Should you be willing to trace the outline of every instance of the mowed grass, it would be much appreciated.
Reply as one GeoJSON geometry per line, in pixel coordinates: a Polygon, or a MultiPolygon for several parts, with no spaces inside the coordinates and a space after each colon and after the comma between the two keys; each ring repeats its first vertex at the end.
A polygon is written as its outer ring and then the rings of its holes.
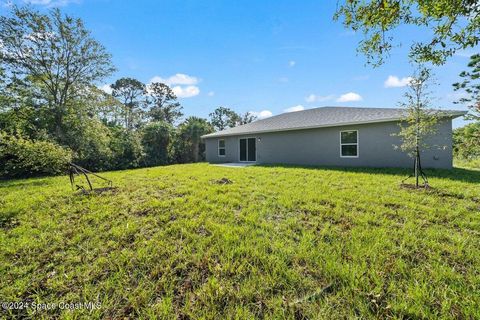
{"type": "Polygon", "coordinates": [[[480,158],[476,158],[476,159],[467,160],[463,159],[454,159],[454,165],[457,167],[467,169],[480,170],[480,158]]]}
{"type": "Polygon", "coordinates": [[[449,171],[429,171],[432,191],[403,190],[399,185],[408,171],[392,169],[345,169],[278,167],[225,168],[203,164],[191,164],[104,173],[118,187],[118,191],[92,195],[79,195],[72,192],[67,177],[44,178],[0,182],[0,300],[43,303],[68,302],[100,302],[102,307],[92,310],[1,310],[1,317],[62,318],[140,318],[218,319],[223,318],[314,319],[359,318],[422,318],[467,319],[480,318],[480,172],[461,169],[449,171]],[[223,178],[231,179],[231,184],[216,183],[223,178]]]}

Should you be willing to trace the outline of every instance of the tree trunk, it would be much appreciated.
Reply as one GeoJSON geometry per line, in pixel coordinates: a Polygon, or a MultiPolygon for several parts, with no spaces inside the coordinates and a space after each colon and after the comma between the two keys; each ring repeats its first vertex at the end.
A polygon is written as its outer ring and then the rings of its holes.
{"type": "Polygon", "coordinates": [[[414,172],[416,184],[415,182],[415,185],[417,189],[419,186],[419,173],[420,169],[419,164],[419,154],[418,149],[417,147],[415,161],[415,165],[414,172]]]}
{"type": "Polygon", "coordinates": [[[55,120],[55,135],[58,143],[63,144],[64,142],[64,138],[63,125],[62,127],[63,121],[63,117],[62,112],[57,106],[57,109],[55,111],[54,122],[55,120]]]}
{"type": "Polygon", "coordinates": [[[193,154],[194,162],[198,162],[199,150],[199,142],[197,141],[195,141],[193,147],[193,154]]]}

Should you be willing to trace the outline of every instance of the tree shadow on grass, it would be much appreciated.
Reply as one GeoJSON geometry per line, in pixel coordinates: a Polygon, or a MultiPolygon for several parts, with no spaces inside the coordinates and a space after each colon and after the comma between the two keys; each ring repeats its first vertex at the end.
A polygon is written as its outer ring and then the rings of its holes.
{"type": "MultiPolygon", "coordinates": [[[[296,168],[312,170],[325,170],[346,172],[355,173],[380,174],[383,175],[393,175],[405,178],[409,176],[412,172],[412,169],[406,168],[382,168],[360,167],[344,167],[322,166],[318,166],[279,164],[259,164],[254,167],[284,168],[296,168]]],[[[461,168],[454,168],[450,170],[444,169],[424,169],[428,178],[437,178],[470,183],[480,184],[480,171],[461,168]]]]}
{"type": "Polygon", "coordinates": [[[21,187],[40,186],[44,186],[48,184],[48,177],[37,177],[35,178],[28,178],[4,179],[0,179],[0,189],[2,188],[21,187]]]}

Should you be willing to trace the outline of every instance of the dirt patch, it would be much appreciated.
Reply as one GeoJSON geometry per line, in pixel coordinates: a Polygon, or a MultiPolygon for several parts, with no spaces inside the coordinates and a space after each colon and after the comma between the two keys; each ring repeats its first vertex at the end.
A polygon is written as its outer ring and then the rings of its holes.
{"type": "Polygon", "coordinates": [[[338,227],[343,231],[348,231],[352,229],[355,225],[353,221],[348,217],[344,216],[336,217],[332,216],[328,216],[321,219],[325,222],[327,222],[338,227]]]}
{"type": "Polygon", "coordinates": [[[465,198],[465,196],[461,194],[457,194],[446,192],[439,190],[434,190],[432,193],[441,197],[454,198],[460,200],[466,199],[465,198]]]}
{"type": "Polygon", "coordinates": [[[202,225],[203,226],[200,226],[197,230],[197,234],[201,235],[207,237],[205,236],[210,236],[211,234],[211,232],[202,225]]]}
{"type": "Polygon", "coordinates": [[[6,216],[8,217],[0,217],[0,229],[9,230],[7,229],[12,229],[18,226],[20,223],[15,217],[11,216],[6,216]]]}
{"type": "Polygon", "coordinates": [[[406,219],[403,217],[398,215],[398,213],[388,213],[388,211],[385,215],[388,219],[394,221],[399,224],[402,225],[406,222],[406,219]]]}
{"type": "Polygon", "coordinates": [[[139,216],[147,216],[154,212],[154,209],[152,208],[143,208],[145,209],[138,210],[134,212],[134,215],[139,216]]]}
{"type": "Polygon", "coordinates": [[[336,206],[336,204],[328,200],[321,200],[317,202],[319,203],[317,204],[323,205],[321,206],[327,207],[331,209],[335,208],[336,206]]]}
{"type": "Polygon", "coordinates": [[[227,178],[223,177],[223,178],[215,180],[211,180],[211,182],[214,184],[218,184],[222,185],[231,184],[233,183],[233,181],[227,178]]]}
{"type": "Polygon", "coordinates": [[[430,194],[445,198],[451,198],[459,200],[469,200],[476,203],[480,203],[480,198],[474,197],[469,198],[462,194],[457,193],[453,193],[434,188],[430,186],[419,186],[418,188],[413,184],[400,184],[401,188],[413,190],[424,191],[430,194]]]}
{"type": "Polygon", "coordinates": [[[399,204],[393,203],[386,203],[383,205],[387,208],[389,208],[395,210],[401,209],[403,206],[399,204]]]}

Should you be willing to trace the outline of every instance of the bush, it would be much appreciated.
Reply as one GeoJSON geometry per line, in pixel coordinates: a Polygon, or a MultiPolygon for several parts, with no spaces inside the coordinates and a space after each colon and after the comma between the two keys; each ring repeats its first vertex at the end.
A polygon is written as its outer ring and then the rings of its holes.
{"type": "Polygon", "coordinates": [[[111,137],[111,130],[101,122],[95,119],[83,119],[83,121],[76,123],[69,118],[66,119],[68,129],[65,132],[65,140],[72,150],[75,163],[92,171],[101,171],[110,169],[114,169],[111,165],[113,154],[112,150],[110,149],[111,137]]]}
{"type": "Polygon", "coordinates": [[[145,153],[144,163],[147,166],[166,165],[169,161],[169,146],[172,139],[174,130],[173,126],[168,123],[164,122],[152,122],[144,127],[142,131],[143,135],[142,138],[142,142],[145,153]]]}
{"type": "Polygon", "coordinates": [[[132,131],[121,128],[112,128],[113,134],[111,142],[111,149],[113,153],[113,158],[111,164],[112,168],[119,169],[123,169],[134,168],[139,167],[144,156],[144,154],[140,136],[136,131],[132,131]]]}
{"type": "Polygon", "coordinates": [[[471,160],[480,159],[480,122],[475,122],[454,130],[453,136],[454,152],[455,157],[459,159],[471,160]]]}
{"type": "Polygon", "coordinates": [[[58,175],[66,172],[67,166],[72,158],[71,151],[51,142],[25,139],[25,138],[12,135],[0,131],[0,176],[4,178],[15,178],[36,176],[49,175],[58,175]]]}
{"type": "Polygon", "coordinates": [[[174,157],[176,162],[181,163],[185,163],[203,161],[205,160],[205,143],[201,140],[201,136],[213,132],[212,126],[205,119],[194,117],[193,116],[186,119],[178,128],[175,137],[174,157]]]}

